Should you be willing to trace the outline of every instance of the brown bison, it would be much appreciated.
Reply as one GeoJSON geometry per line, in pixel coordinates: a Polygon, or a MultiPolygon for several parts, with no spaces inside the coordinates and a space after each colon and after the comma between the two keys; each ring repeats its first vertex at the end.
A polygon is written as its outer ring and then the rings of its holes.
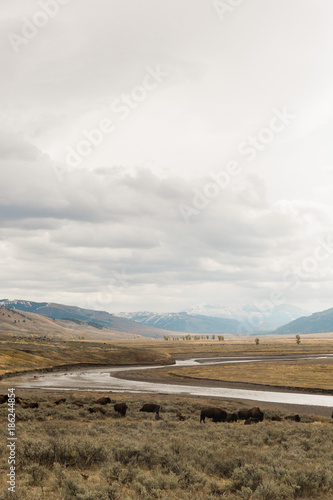
{"type": "Polygon", "coordinates": [[[23,408],[25,409],[30,408],[35,409],[39,407],[39,404],[37,402],[33,402],[29,403],[30,402],[24,402],[23,404],[23,408]]]}
{"type": "Polygon", "coordinates": [[[294,414],[296,415],[288,415],[284,417],[284,420],[292,420],[290,421],[300,422],[301,420],[299,414],[294,414]]]}
{"type": "Polygon", "coordinates": [[[186,419],[185,415],[184,417],[179,411],[178,413],[177,411],[176,416],[180,421],[185,421],[186,419]]]}
{"type": "Polygon", "coordinates": [[[264,413],[261,411],[259,407],[252,407],[254,408],[239,410],[237,413],[238,419],[242,420],[246,420],[252,418],[256,418],[260,421],[263,421],[264,417],[264,413]]]}
{"type": "Polygon", "coordinates": [[[237,413],[227,413],[227,418],[226,416],[225,422],[237,422],[238,418],[237,413]]]}
{"type": "Polygon", "coordinates": [[[143,412],[149,412],[159,414],[160,410],[160,405],[154,404],[144,404],[140,410],[138,411],[143,412]]]}
{"type": "Polygon", "coordinates": [[[125,418],[128,407],[126,404],[127,403],[116,403],[114,406],[114,410],[122,416],[125,418]]]}
{"type": "Polygon", "coordinates": [[[227,412],[220,408],[212,407],[208,408],[205,408],[201,410],[200,419],[200,423],[203,421],[205,424],[205,418],[212,418],[213,423],[214,422],[220,422],[225,421],[225,420],[227,416],[227,412]]]}
{"type": "Polygon", "coordinates": [[[55,405],[58,405],[62,403],[66,402],[66,398],[62,398],[54,402],[55,405]]]}
{"type": "Polygon", "coordinates": [[[3,404],[7,402],[8,400],[8,395],[6,394],[4,395],[0,395],[0,404],[3,404]]]}
{"type": "Polygon", "coordinates": [[[105,408],[95,406],[91,408],[88,408],[88,411],[91,413],[97,413],[99,412],[104,415],[108,412],[107,411],[105,408]]]}
{"type": "Polygon", "coordinates": [[[102,405],[106,405],[111,403],[111,399],[108,397],[102,397],[95,401],[97,402],[94,403],[102,405]]]}
{"type": "Polygon", "coordinates": [[[250,418],[245,420],[244,425],[250,425],[259,423],[259,419],[257,418],[250,417],[250,418]]]}
{"type": "Polygon", "coordinates": [[[277,415],[273,416],[271,418],[272,421],[282,421],[282,417],[277,415]]]}

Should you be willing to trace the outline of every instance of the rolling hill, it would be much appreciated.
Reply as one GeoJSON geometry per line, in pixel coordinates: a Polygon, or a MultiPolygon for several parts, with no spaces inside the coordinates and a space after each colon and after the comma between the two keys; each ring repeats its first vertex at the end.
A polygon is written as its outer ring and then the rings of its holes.
{"type": "Polygon", "coordinates": [[[138,335],[107,329],[97,329],[93,326],[73,321],[61,320],[56,320],[33,313],[11,309],[0,306],[0,334],[10,334],[22,337],[35,336],[40,338],[69,340],[81,338],[88,340],[107,340],[129,338],[137,337],[138,335]]]}
{"type": "MultiPolygon", "coordinates": [[[[52,320],[56,320],[57,329],[62,328],[66,330],[58,333],[63,336],[66,331],[70,330],[76,332],[72,334],[83,333],[90,339],[104,339],[108,336],[115,337],[125,337],[130,334],[131,338],[135,335],[157,338],[163,337],[164,332],[159,329],[137,323],[128,319],[118,317],[103,311],[95,311],[72,306],[68,306],[60,304],[41,302],[41,303],[22,300],[9,300],[5,299],[0,301],[0,306],[10,309],[14,309],[26,315],[33,314],[37,330],[44,330],[52,325],[54,330],[54,324],[52,320]],[[41,323],[41,319],[37,320],[36,316],[50,320],[46,323],[41,323]]],[[[15,318],[18,321],[11,323],[11,331],[20,330],[27,326],[27,322],[23,323],[23,317],[21,322],[19,317],[15,318]]],[[[32,323],[29,323],[29,329],[32,329],[32,323]]],[[[5,318],[6,315],[0,317],[5,318]]]]}
{"type": "Polygon", "coordinates": [[[299,334],[322,333],[333,332],[333,308],[331,308],[320,312],[314,313],[309,316],[304,316],[289,323],[275,330],[274,334],[299,334]]]}

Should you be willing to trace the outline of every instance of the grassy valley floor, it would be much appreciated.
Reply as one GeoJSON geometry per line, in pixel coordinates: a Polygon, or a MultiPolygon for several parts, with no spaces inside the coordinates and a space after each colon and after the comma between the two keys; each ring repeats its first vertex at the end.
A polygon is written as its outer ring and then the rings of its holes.
{"type": "MultiPolygon", "coordinates": [[[[243,422],[199,424],[200,408],[209,405],[220,406],[230,412],[246,407],[238,402],[213,399],[175,396],[146,396],[77,392],[70,393],[46,391],[18,390],[17,395],[30,402],[39,402],[39,409],[24,409],[20,404],[16,407],[17,429],[16,498],[34,500],[113,500],[160,499],[164,500],[263,499],[333,499],[333,468],[332,453],[333,425],[328,419],[301,415],[301,423],[288,421],[276,422],[269,420],[250,426],[244,426],[243,422]],[[142,403],[153,402],[163,405],[162,420],[156,421],[153,414],[139,412],[142,403]],[[95,406],[96,397],[111,396],[112,404],[101,407],[106,413],[90,413],[88,409],[95,406]],[[124,419],[114,412],[112,403],[124,401],[130,407],[124,419]],[[60,397],[66,397],[66,403],[53,404],[60,397]],[[185,416],[185,421],[178,421],[177,412],[185,416]],[[83,407],[76,407],[73,401],[79,401],[83,407]]],[[[0,500],[15,498],[7,489],[6,481],[8,448],[0,446],[1,477],[0,500]]],[[[5,404],[0,406],[0,441],[5,444],[7,436],[7,409],[5,404]]],[[[265,416],[270,417],[278,413],[270,409],[265,416]]]]}
{"type": "MultiPolygon", "coordinates": [[[[260,385],[280,387],[310,389],[326,391],[333,394],[333,359],[320,359],[316,360],[309,360],[285,361],[251,363],[247,364],[236,364],[190,367],[162,371],[164,376],[170,383],[172,379],[210,380],[222,382],[237,382],[260,385]]],[[[149,377],[154,376],[154,372],[150,369],[142,373],[149,377]]]]}

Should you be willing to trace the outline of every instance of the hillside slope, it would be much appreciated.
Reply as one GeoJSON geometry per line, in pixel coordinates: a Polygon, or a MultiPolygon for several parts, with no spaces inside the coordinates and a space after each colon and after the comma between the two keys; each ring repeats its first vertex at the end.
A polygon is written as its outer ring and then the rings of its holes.
{"type": "Polygon", "coordinates": [[[292,333],[299,334],[320,333],[333,332],[333,308],[332,308],[319,312],[315,313],[309,316],[304,316],[289,323],[277,329],[274,333],[277,334],[290,334],[292,333]]]}
{"type": "Polygon", "coordinates": [[[7,374],[33,370],[50,369],[63,366],[70,367],[77,365],[107,365],[111,366],[134,365],[138,364],[143,365],[161,365],[174,364],[173,358],[167,353],[162,353],[157,350],[147,349],[116,345],[113,343],[91,342],[79,342],[81,341],[70,342],[52,339],[46,342],[40,339],[32,338],[9,338],[5,336],[0,336],[0,379],[7,374]]]}
{"type": "Polygon", "coordinates": [[[10,309],[0,306],[0,333],[23,337],[32,335],[37,337],[56,338],[66,340],[78,339],[79,337],[89,340],[101,340],[124,339],[128,338],[139,337],[139,335],[108,329],[100,329],[90,325],[72,321],[60,320],[56,320],[42,316],[38,314],[18,311],[14,309],[10,309]]]}
{"type": "Polygon", "coordinates": [[[98,330],[108,329],[114,332],[133,334],[156,338],[161,338],[164,332],[159,329],[148,326],[143,326],[140,324],[125,318],[121,318],[104,311],[97,311],[71,306],[61,304],[41,302],[40,303],[23,300],[11,300],[4,299],[0,301],[0,306],[11,308],[27,313],[27,312],[58,320],[64,320],[74,322],[81,326],[90,326],[94,328],[96,336],[92,338],[98,338],[97,335],[98,330]]]}

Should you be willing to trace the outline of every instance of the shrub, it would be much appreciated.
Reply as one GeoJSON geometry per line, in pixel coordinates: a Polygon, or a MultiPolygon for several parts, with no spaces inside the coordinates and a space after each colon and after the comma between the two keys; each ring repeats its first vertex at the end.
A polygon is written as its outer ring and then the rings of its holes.
{"type": "Polygon", "coordinates": [[[244,464],[244,460],[241,458],[235,457],[233,458],[226,458],[222,460],[216,460],[214,464],[214,473],[217,474],[221,477],[230,478],[232,475],[235,469],[242,467],[244,464]]]}
{"type": "Polygon", "coordinates": [[[29,484],[32,486],[41,486],[44,480],[47,476],[47,469],[43,467],[36,464],[33,464],[27,468],[27,471],[30,475],[29,484]]]}
{"type": "Polygon", "coordinates": [[[260,500],[289,500],[294,498],[294,488],[285,484],[277,484],[270,480],[264,480],[257,488],[254,494],[253,499],[260,500]]]}
{"type": "Polygon", "coordinates": [[[249,488],[253,491],[258,487],[262,480],[262,471],[257,467],[253,465],[245,465],[241,467],[234,470],[231,477],[231,490],[240,490],[244,487],[249,488]]]}

